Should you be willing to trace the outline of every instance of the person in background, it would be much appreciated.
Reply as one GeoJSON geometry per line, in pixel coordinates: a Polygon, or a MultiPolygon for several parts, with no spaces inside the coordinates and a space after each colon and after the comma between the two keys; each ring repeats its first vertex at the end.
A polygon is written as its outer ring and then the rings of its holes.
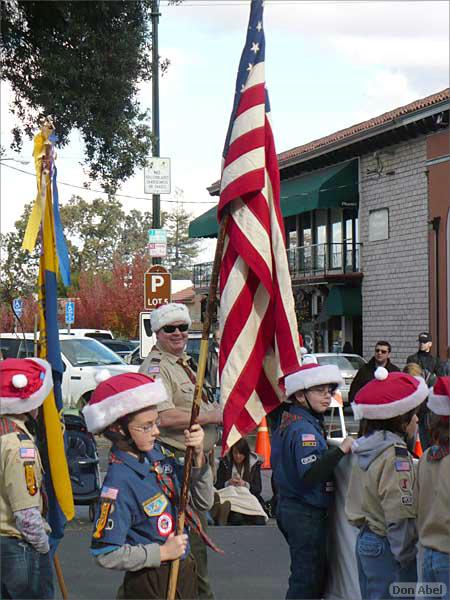
{"type": "Polygon", "coordinates": [[[444,364],[443,369],[444,373],[446,376],[450,376],[450,346],[448,346],[446,356],[447,354],[447,359],[445,363],[444,364]]]}
{"type": "MultiPolygon", "coordinates": [[[[251,451],[248,443],[245,438],[241,438],[232,446],[227,454],[220,460],[217,472],[217,480],[215,485],[216,489],[222,489],[227,486],[246,487],[252,495],[256,497],[264,511],[265,509],[265,503],[261,496],[262,488],[261,469],[262,459],[255,453],[251,451]]],[[[228,525],[265,525],[266,520],[263,516],[243,514],[233,510],[229,512],[228,525]]]]}
{"type": "Polygon", "coordinates": [[[349,402],[353,403],[357,392],[370,381],[374,379],[374,375],[375,371],[378,367],[382,367],[386,368],[388,372],[393,372],[400,371],[399,367],[392,363],[390,359],[392,350],[391,345],[388,341],[381,340],[376,343],[374,356],[369,361],[369,362],[361,367],[356,374],[351,384],[349,392],[349,402]]]}
{"type": "MultiPolygon", "coordinates": [[[[139,372],[161,380],[167,391],[167,399],[159,408],[161,424],[158,441],[179,460],[183,459],[186,450],[183,431],[189,426],[195,388],[196,374],[189,357],[185,352],[191,320],[186,306],[178,303],[168,303],[151,312],[151,325],[157,339],[156,344],[140,367],[139,372]]],[[[202,390],[202,401],[198,421],[205,433],[204,448],[212,466],[214,459],[214,449],[219,433],[219,427],[222,423],[222,408],[215,400],[210,386],[206,382],[202,390]]],[[[193,554],[196,560],[199,596],[201,600],[213,600],[214,596],[209,581],[207,566],[207,549],[202,539],[192,533],[190,540],[193,554]]],[[[207,531],[207,514],[200,510],[199,517],[204,531],[207,531]]]]}
{"type": "Polygon", "coordinates": [[[359,391],[352,406],[356,418],[361,420],[365,435],[357,439],[352,448],[353,462],[345,505],[346,516],[350,523],[359,529],[356,545],[356,554],[361,595],[362,599],[383,600],[391,598],[390,587],[392,583],[407,582],[412,583],[417,580],[416,553],[417,534],[415,522],[416,514],[416,504],[413,488],[415,478],[413,461],[405,440],[406,435],[412,436],[417,425],[416,410],[428,395],[428,389],[424,380],[404,373],[389,372],[380,366],[375,373],[375,378],[359,391]]]}
{"type": "MultiPolygon", "coordinates": [[[[420,406],[417,413],[418,419],[419,437],[422,448],[424,451],[430,446],[430,438],[428,428],[428,421],[429,409],[425,400],[420,406]]],[[[422,368],[416,363],[409,363],[403,368],[403,372],[418,377],[425,377],[422,368]]],[[[409,450],[413,453],[414,452],[415,440],[407,440],[409,450]]]]}
{"type": "Polygon", "coordinates": [[[1,599],[50,599],[54,597],[53,577],[48,534],[50,529],[45,519],[46,505],[43,484],[43,468],[38,448],[30,431],[29,421],[34,422],[38,410],[53,387],[50,363],[39,358],[14,359],[10,358],[0,362],[0,536],[1,599]]]}
{"type": "MultiPolygon", "coordinates": [[[[97,507],[91,544],[91,552],[99,565],[105,568],[125,571],[125,576],[117,597],[128,599],[144,598],[149,599],[166,598],[171,560],[180,559],[176,598],[190,599],[198,597],[195,561],[189,553],[187,529],[180,535],[176,533],[180,487],[184,468],[176,462],[173,455],[164,450],[156,441],[159,432],[158,407],[167,400],[167,392],[162,382],[139,373],[126,373],[108,378],[98,385],[83,412],[88,430],[95,434],[101,433],[112,442],[108,468],[97,507]]],[[[213,502],[212,472],[204,456],[204,434],[200,425],[196,424],[184,431],[184,444],[193,448],[193,459],[191,475],[191,500],[193,509],[208,510],[213,502]]],[[[206,541],[205,535],[197,516],[188,504],[186,512],[187,525],[206,541]]]]}
{"type": "Polygon", "coordinates": [[[430,332],[421,332],[418,337],[418,341],[419,347],[417,352],[407,357],[406,363],[416,363],[422,368],[425,380],[429,387],[433,386],[437,376],[444,374],[444,366],[439,359],[431,354],[432,342],[432,338],[430,332]]]}
{"type": "Polygon", "coordinates": [[[450,376],[439,377],[430,393],[428,401],[431,443],[431,447],[421,456],[418,466],[416,482],[416,491],[418,504],[417,525],[420,543],[424,548],[422,581],[429,584],[446,585],[446,590],[442,586],[440,595],[432,595],[439,600],[449,600],[450,586],[449,570],[450,560],[450,461],[449,438],[450,398],[450,376]]]}
{"type": "Polygon", "coordinates": [[[291,403],[289,410],[283,414],[282,422],[272,438],[271,462],[278,492],[277,519],[278,527],[288,543],[291,558],[289,585],[286,598],[295,599],[322,599],[326,582],[328,510],[334,498],[334,469],[345,454],[351,451],[352,437],[346,438],[339,447],[328,448],[324,426],[324,413],[329,408],[333,393],[343,381],[336,365],[321,365],[309,363],[285,378],[286,393],[291,403]]]}
{"type": "Polygon", "coordinates": [[[342,351],[342,353],[347,354],[353,354],[354,352],[352,345],[349,341],[346,341],[344,344],[342,351]]]}

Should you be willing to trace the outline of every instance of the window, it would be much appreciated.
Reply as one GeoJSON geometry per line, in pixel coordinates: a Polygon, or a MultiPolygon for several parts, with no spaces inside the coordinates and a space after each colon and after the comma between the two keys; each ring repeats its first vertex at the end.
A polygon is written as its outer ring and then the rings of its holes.
{"type": "Polygon", "coordinates": [[[375,241],[384,240],[389,238],[389,209],[384,207],[383,209],[373,210],[369,212],[369,242],[375,241]]]}

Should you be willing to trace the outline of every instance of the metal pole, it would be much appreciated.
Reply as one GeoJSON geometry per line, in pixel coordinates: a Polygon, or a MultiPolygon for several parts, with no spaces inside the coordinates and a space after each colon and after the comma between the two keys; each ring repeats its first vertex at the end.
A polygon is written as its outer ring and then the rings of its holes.
{"type": "MultiPolygon", "coordinates": [[[[153,157],[160,157],[160,134],[159,111],[159,59],[158,36],[158,28],[160,12],[159,11],[159,0],[152,0],[152,10],[151,14],[152,20],[152,123],[153,145],[153,157]]],[[[153,194],[152,205],[152,222],[154,230],[161,228],[160,207],[160,194],[153,194]]]]}

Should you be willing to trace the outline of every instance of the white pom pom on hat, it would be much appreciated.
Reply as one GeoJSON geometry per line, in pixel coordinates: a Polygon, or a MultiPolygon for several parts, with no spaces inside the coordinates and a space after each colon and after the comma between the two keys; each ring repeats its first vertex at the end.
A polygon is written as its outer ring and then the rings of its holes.
{"type": "Polygon", "coordinates": [[[388,376],[388,372],[386,368],[384,367],[378,367],[375,371],[374,376],[375,374],[375,378],[379,381],[384,381],[388,376]]]}
{"type": "Polygon", "coordinates": [[[20,389],[24,388],[28,385],[28,380],[25,374],[17,374],[12,377],[12,384],[15,388],[20,389]]]}
{"type": "Polygon", "coordinates": [[[96,373],[94,378],[97,384],[98,385],[111,377],[111,372],[107,369],[102,369],[96,373]]]}

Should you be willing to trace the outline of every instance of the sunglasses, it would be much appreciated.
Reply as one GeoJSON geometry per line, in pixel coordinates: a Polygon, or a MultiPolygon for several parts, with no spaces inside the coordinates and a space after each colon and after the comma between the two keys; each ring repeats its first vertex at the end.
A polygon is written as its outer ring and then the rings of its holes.
{"type": "Polygon", "coordinates": [[[185,332],[188,330],[189,326],[188,324],[183,324],[179,325],[167,325],[162,327],[162,330],[166,333],[171,334],[169,333],[173,333],[177,330],[180,332],[185,332]]]}
{"type": "Polygon", "coordinates": [[[390,351],[386,350],[385,350],[377,348],[375,349],[375,353],[387,354],[390,351]]]}

